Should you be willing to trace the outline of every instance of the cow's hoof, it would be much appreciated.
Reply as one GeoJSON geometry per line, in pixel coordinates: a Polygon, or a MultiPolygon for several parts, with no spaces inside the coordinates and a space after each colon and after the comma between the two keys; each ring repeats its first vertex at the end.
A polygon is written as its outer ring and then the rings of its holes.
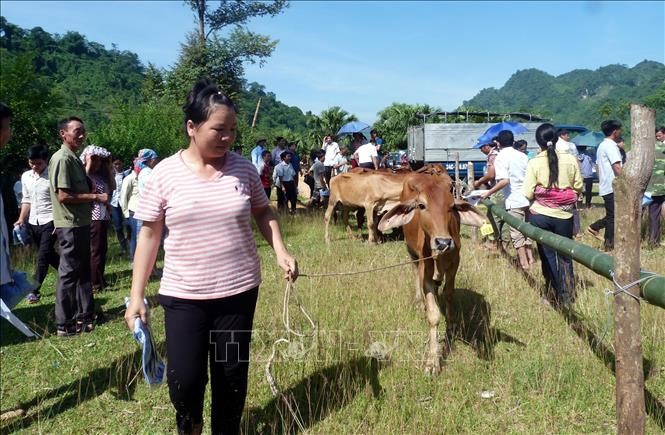
{"type": "Polygon", "coordinates": [[[424,371],[426,375],[433,376],[439,375],[441,368],[440,359],[437,355],[433,357],[431,356],[427,358],[425,364],[424,371]]]}

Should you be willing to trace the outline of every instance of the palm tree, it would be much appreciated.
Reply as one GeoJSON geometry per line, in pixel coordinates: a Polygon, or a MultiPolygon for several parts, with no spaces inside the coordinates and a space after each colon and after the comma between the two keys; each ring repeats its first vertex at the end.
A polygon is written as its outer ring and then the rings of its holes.
{"type": "Polygon", "coordinates": [[[346,123],[358,120],[356,116],[347,112],[338,106],[335,106],[322,111],[319,116],[311,114],[307,120],[308,140],[312,143],[317,144],[321,144],[325,136],[329,134],[334,135],[346,123]]]}
{"type": "MultiPolygon", "coordinates": [[[[439,109],[426,105],[417,104],[413,105],[401,103],[394,103],[378,113],[379,120],[373,125],[390,149],[406,148],[407,144],[407,130],[409,126],[420,125],[423,121],[422,114],[436,113],[439,109]]],[[[432,122],[432,119],[427,120],[432,122]]]]}

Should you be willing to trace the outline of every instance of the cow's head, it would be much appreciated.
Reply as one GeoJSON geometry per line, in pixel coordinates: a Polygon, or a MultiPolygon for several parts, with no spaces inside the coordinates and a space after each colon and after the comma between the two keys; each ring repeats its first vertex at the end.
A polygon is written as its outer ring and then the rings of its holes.
{"type": "Polygon", "coordinates": [[[414,174],[405,180],[400,198],[400,203],[395,206],[383,216],[378,226],[379,231],[385,231],[389,229],[405,225],[416,218],[419,227],[426,235],[433,253],[442,253],[459,246],[459,239],[460,223],[476,226],[482,226],[485,218],[475,208],[465,201],[453,199],[450,180],[443,177],[421,174],[414,174]]]}

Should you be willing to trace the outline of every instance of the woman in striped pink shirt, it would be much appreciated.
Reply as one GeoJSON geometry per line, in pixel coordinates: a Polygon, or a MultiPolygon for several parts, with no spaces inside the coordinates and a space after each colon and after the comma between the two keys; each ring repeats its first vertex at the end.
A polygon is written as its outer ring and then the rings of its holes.
{"type": "Polygon", "coordinates": [[[164,308],[168,364],[167,373],[170,397],[176,411],[178,433],[202,433],[203,402],[209,362],[211,382],[211,433],[238,433],[246,395],[250,342],[254,311],[261,279],[259,261],[251,225],[252,216],[263,236],[274,249],[278,263],[287,278],[295,279],[298,275],[297,262],[288,252],[283,242],[275,213],[270,206],[255,167],[246,159],[230,151],[236,136],[236,112],[233,103],[208,81],[200,81],[194,86],[183,109],[189,147],[164,160],[155,167],[142,195],[134,217],[143,221],[135,255],[131,299],[125,318],[131,331],[136,317],[147,323],[146,307],[143,302],[144,289],[156,258],[163,227],[168,234],[164,242],[165,259],[158,299],[164,308]]]}

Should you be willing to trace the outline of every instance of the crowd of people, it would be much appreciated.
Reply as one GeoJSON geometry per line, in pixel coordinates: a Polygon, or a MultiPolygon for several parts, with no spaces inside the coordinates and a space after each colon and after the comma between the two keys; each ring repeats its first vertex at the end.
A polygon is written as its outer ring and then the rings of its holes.
{"type": "MultiPolygon", "coordinates": [[[[476,181],[473,187],[477,189],[486,187],[483,198],[498,194],[495,199],[501,202],[512,216],[553,233],[570,238],[582,236],[579,210],[583,204],[588,208],[591,204],[594,175],[594,163],[586,152],[586,148],[570,142],[570,133],[564,129],[557,129],[551,124],[542,124],[536,131],[536,140],[541,152],[534,155],[527,155],[525,141],[515,141],[513,133],[508,130],[501,131],[490,143],[480,144],[479,148],[487,157],[487,169],[485,175],[476,181]]],[[[626,158],[621,137],[621,123],[614,120],[607,120],[600,125],[605,138],[598,146],[596,164],[599,182],[599,194],[603,200],[606,215],[590,225],[586,232],[603,241],[603,249],[608,252],[614,250],[614,199],[612,183],[615,177],[619,175],[626,158]],[[599,235],[604,228],[603,238],[599,235]]],[[[566,307],[572,303],[574,296],[573,264],[571,259],[542,244],[537,246],[547,290],[543,296],[543,303],[566,307]]],[[[648,247],[653,248],[660,246],[661,224],[661,215],[665,198],[665,126],[656,130],[656,159],[644,204],[648,210],[648,247]]],[[[514,228],[510,228],[510,238],[517,253],[520,266],[528,271],[534,264],[530,240],[514,228]]]]}
{"type": "MultiPolygon", "coordinates": [[[[301,162],[296,143],[277,138],[274,150],[266,150],[267,139],[259,139],[248,160],[236,152],[236,107],[213,83],[203,80],[194,85],[183,108],[188,147],[159,162],[154,149],[139,149],[129,169],[109,150],[97,145],[84,146],[87,131],[82,119],[71,116],[57,125],[62,147],[49,158],[47,146],[35,145],[26,150],[29,169],[22,174],[20,212],[14,227],[23,228],[37,250],[33,291],[26,297],[29,304],[41,301],[40,289],[50,266],[57,271],[55,294],[56,336],[63,337],[94,331],[96,318],[94,294],[106,288],[105,273],[109,228],[112,224],[121,251],[127,255],[133,270],[130,300],[124,317],[131,331],[137,318],[149,325],[148,309],[144,301],[147,279],[160,273],[154,268],[160,246],[165,254],[158,299],[165,313],[169,395],[176,412],[176,423],[179,433],[200,433],[203,425],[203,402],[206,383],[212,384],[211,427],[213,433],[237,433],[246,397],[251,330],[262,275],[251,225],[252,218],[273,251],[286,279],[296,280],[299,266],[283,242],[277,217],[269,203],[274,186],[279,209],[295,211],[299,177],[311,188],[309,205],[323,204],[332,178],[355,167],[378,169],[387,161],[381,154],[382,140],[374,130],[369,140],[356,133],[349,148],[335,143],[333,135],[326,135],[320,148],[311,151],[308,170],[301,162]],[[211,243],[210,228],[220,229],[211,243]]],[[[512,132],[505,130],[479,149],[487,155],[487,172],[473,187],[487,187],[484,198],[501,192],[505,208],[513,216],[545,230],[570,238],[579,230],[578,200],[590,207],[594,168],[589,156],[569,141],[569,133],[543,123],[534,134],[541,152],[528,156],[525,141],[515,141],[512,132]]],[[[609,119],[600,125],[605,138],[598,148],[596,166],[606,215],[586,230],[595,236],[604,228],[604,250],[614,249],[614,206],[612,181],[620,172],[626,156],[621,153],[621,123],[609,119]]],[[[537,249],[547,287],[553,291],[544,299],[567,308],[574,299],[573,260],[539,243],[537,249]]],[[[649,246],[659,246],[662,206],[665,201],[665,128],[658,128],[656,165],[648,188],[649,246]]],[[[528,270],[535,264],[531,240],[512,228],[509,235],[522,268],[528,270]]],[[[0,285],[12,282],[3,203],[0,197],[0,212],[2,216],[0,285]]],[[[11,109],[0,102],[0,147],[10,139],[11,109]]]]}
{"type": "Polygon", "coordinates": [[[296,152],[297,142],[288,142],[282,137],[276,138],[272,151],[266,149],[267,140],[263,138],[256,141],[256,146],[250,151],[250,159],[256,168],[267,196],[270,198],[274,186],[278,209],[295,213],[300,176],[311,191],[306,207],[324,206],[328,196],[330,181],[333,176],[346,172],[355,167],[374,169],[388,166],[389,154],[381,151],[383,143],[376,130],[372,130],[368,141],[362,133],[353,133],[353,138],[349,147],[336,143],[332,134],[326,135],[320,148],[313,149],[308,156],[308,165],[302,164],[300,155],[296,152]]]}

